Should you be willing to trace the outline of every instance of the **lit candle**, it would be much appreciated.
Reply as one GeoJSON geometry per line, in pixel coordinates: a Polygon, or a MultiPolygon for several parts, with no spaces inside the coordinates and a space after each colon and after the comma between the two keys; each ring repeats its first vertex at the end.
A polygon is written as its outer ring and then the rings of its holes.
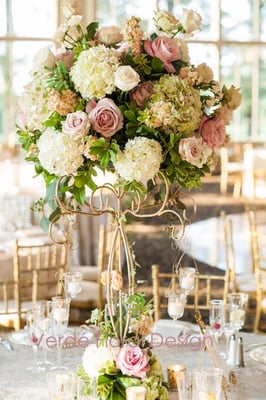
{"type": "Polygon", "coordinates": [[[177,390],[177,373],[186,371],[186,366],[178,364],[174,364],[176,365],[171,365],[167,367],[167,371],[169,388],[172,390],[177,390]]]}
{"type": "Polygon", "coordinates": [[[72,282],[68,282],[68,290],[71,296],[76,295],[80,290],[80,282],[76,281],[70,281],[72,282]]]}
{"type": "Polygon", "coordinates": [[[189,290],[193,288],[194,284],[194,278],[189,276],[184,276],[186,277],[182,277],[181,283],[181,287],[186,290],[189,290]]]}
{"type": "Polygon", "coordinates": [[[201,400],[216,400],[216,396],[215,393],[211,392],[204,391],[200,391],[198,394],[198,399],[201,400]]]}
{"type": "Polygon", "coordinates": [[[142,386],[131,386],[133,387],[128,387],[126,390],[126,399],[129,400],[145,400],[146,390],[146,388],[142,386]]]}
{"type": "Polygon", "coordinates": [[[66,320],[67,318],[67,312],[65,308],[61,307],[58,307],[54,309],[53,314],[54,319],[58,322],[62,322],[66,320]]]}
{"type": "Polygon", "coordinates": [[[178,302],[170,302],[168,306],[168,311],[170,315],[177,316],[183,313],[184,305],[182,303],[178,302]]]}

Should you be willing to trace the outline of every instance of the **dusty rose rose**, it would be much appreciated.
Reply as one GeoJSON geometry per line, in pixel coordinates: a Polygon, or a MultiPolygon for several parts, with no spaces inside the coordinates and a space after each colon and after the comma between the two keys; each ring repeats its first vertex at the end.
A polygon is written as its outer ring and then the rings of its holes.
{"type": "Polygon", "coordinates": [[[179,147],[179,152],[182,160],[186,161],[195,166],[199,168],[203,168],[202,167],[208,160],[212,152],[212,150],[204,144],[202,138],[193,136],[194,137],[190,137],[186,138],[180,140],[179,147]]]}
{"type": "Polygon", "coordinates": [[[203,141],[207,146],[213,150],[220,147],[224,144],[226,136],[226,133],[225,124],[224,120],[219,117],[217,117],[213,119],[209,119],[205,116],[203,116],[200,126],[199,130],[203,139],[203,141]]]}
{"type": "Polygon", "coordinates": [[[119,272],[114,270],[114,271],[111,272],[111,286],[114,290],[118,291],[122,289],[123,285],[123,279],[120,273],[119,272]]]}
{"type": "Polygon", "coordinates": [[[145,83],[140,84],[130,92],[130,100],[135,100],[138,106],[141,107],[142,107],[145,99],[149,99],[151,96],[153,92],[153,83],[150,81],[143,82],[145,83]]]}
{"type": "Polygon", "coordinates": [[[73,51],[69,50],[65,50],[67,51],[59,51],[56,55],[56,61],[62,61],[65,65],[68,71],[70,70],[73,65],[74,61],[74,55],[73,51]]]}
{"type": "Polygon", "coordinates": [[[133,344],[125,344],[122,348],[117,358],[116,363],[117,368],[121,369],[122,373],[127,375],[132,376],[138,377],[142,379],[146,377],[146,372],[150,370],[149,360],[150,358],[148,355],[146,349],[142,350],[140,347],[133,344]]]}
{"type": "Polygon", "coordinates": [[[121,66],[116,70],[114,78],[115,78],[114,83],[117,88],[123,91],[127,91],[131,90],[136,87],[140,80],[140,76],[139,75],[131,66],[125,65],[126,66],[121,66]]]}
{"type": "Polygon", "coordinates": [[[104,44],[109,45],[117,44],[123,40],[123,35],[120,28],[116,26],[107,26],[99,29],[96,35],[95,39],[104,44]]]}
{"type": "Polygon", "coordinates": [[[158,37],[153,40],[154,41],[146,40],[145,39],[144,46],[145,51],[151,56],[154,57],[158,57],[163,63],[166,70],[170,73],[174,73],[175,69],[171,63],[173,61],[179,60],[181,57],[181,51],[176,41],[168,37],[158,37]]]}
{"type": "Polygon", "coordinates": [[[87,114],[91,114],[89,113],[96,107],[97,103],[95,100],[91,100],[87,103],[86,108],[85,110],[87,114]]]}
{"type": "Polygon", "coordinates": [[[112,100],[108,98],[102,98],[93,109],[89,115],[90,121],[92,126],[95,131],[101,134],[105,138],[111,138],[118,130],[122,129],[123,125],[123,115],[120,110],[112,100]]]}
{"type": "Polygon", "coordinates": [[[90,127],[90,123],[89,119],[88,114],[82,111],[76,111],[78,112],[70,113],[68,114],[65,121],[62,124],[62,131],[76,139],[80,139],[88,133],[90,127]]]}

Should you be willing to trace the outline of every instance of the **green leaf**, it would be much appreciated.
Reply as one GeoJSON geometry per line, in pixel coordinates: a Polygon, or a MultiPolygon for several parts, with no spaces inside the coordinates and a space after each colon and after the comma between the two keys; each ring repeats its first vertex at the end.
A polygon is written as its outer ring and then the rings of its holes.
{"type": "Polygon", "coordinates": [[[86,33],[87,31],[86,38],[87,39],[91,39],[93,40],[94,38],[99,25],[99,23],[97,22],[93,22],[89,24],[86,28],[86,33]]]}
{"type": "Polygon", "coordinates": [[[127,119],[132,122],[136,122],[137,120],[135,113],[131,110],[126,110],[124,114],[127,119]]]}
{"type": "Polygon", "coordinates": [[[156,72],[162,72],[164,67],[163,64],[163,63],[159,58],[155,57],[152,60],[152,69],[156,72]]]}
{"type": "Polygon", "coordinates": [[[85,189],[85,187],[84,186],[80,188],[77,188],[75,185],[73,188],[73,194],[76,201],[80,204],[84,204],[86,196],[85,189]]]}

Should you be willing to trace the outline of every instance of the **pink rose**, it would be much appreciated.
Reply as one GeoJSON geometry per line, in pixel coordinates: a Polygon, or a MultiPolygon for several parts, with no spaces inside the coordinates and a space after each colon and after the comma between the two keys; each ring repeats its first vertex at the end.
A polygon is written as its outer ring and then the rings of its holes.
{"type": "Polygon", "coordinates": [[[80,139],[88,133],[90,127],[90,123],[88,115],[85,112],[81,111],[71,113],[67,114],[66,120],[62,123],[62,131],[76,139],[80,139]]]}
{"type": "Polygon", "coordinates": [[[150,370],[149,360],[150,358],[147,353],[147,351],[142,349],[138,346],[133,344],[124,345],[119,354],[116,361],[116,365],[122,372],[124,374],[141,378],[142,379],[146,377],[146,372],[150,370]]]}
{"type": "Polygon", "coordinates": [[[204,144],[202,138],[193,136],[194,137],[190,137],[186,138],[180,140],[179,147],[179,152],[182,160],[186,161],[195,166],[201,169],[203,165],[208,162],[208,158],[209,158],[212,152],[212,151],[208,146],[204,144]]]}
{"type": "Polygon", "coordinates": [[[118,131],[123,128],[123,115],[120,110],[112,100],[108,98],[102,98],[93,109],[89,115],[90,121],[92,126],[95,131],[101,134],[105,138],[110,138],[118,131]]]}
{"type": "Polygon", "coordinates": [[[142,107],[145,99],[149,99],[151,96],[153,92],[153,84],[151,81],[147,81],[143,83],[138,85],[137,87],[130,91],[130,100],[135,100],[138,106],[141,107],[142,107]]]}
{"type": "Polygon", "coordinates": [[[203,139],[204,143],[210,148],[214,150],[215,149],[222,146],[224,143],[226,137],[226,133],[225,124],[224,120],[219,117],[217,117],[213,119],[209,119],[205,116],[203,116],[201,122],[199,130],[203,139]]]}
{"type": "Polygon", "coordinates": [[[176,41],[168,37],[158,37],[153,40],[154,41],[146,40],[145,39],[144,46],[145,51],[151,56],[154,57],[158,57],[164,64],[165,69],[169,73],[176,73],[175,69],[171,63],[173,61],[179,60],[181,57],[181,51],[176,41]]]}

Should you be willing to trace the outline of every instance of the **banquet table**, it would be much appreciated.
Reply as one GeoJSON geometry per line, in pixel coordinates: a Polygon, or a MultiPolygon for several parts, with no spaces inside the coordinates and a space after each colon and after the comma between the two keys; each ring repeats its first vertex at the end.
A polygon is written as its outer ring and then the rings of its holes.
{"type": "MultiPolygon", "coordinates": [[[[12,339],[12,335],[3,335],[3,337],[10,339],[14,350],[9,350],[3,346],[0,346],[0,400],[48,400],[49,398],[46,380],[46,372],[34,374],[26,370],[32,364],[32,353],[28,343],[12,339]]],[[[246,366],[241,368],[234,368],[236,374],[237,384],[229,386],[228,393],[228,400],[259,400],[265,399],[266,357],[262,360],[258,361],[251,357],[251,352],[260,345],[266,350],[266,336],[240,332],[243,338],[245,353],[244,352],[246,366]]],[[[183,364],[191,368],[195,368],[202,356],[202,347],[192,347],[192,337],[197,337],[197,326],[191,325],[190,337],[188,335],[187,345],[171,345],[154,341],[154,348],[153,352],[160,357],[166,378],[167,365],[175,364],[183,364]]],[[[62,359],[64,365],[69,367],[71,371],[76,371],[77,366],[81,363],[84,347],[75,345],[71,348],[67,348],[63,349],[62,359]]],[[[184,324],[180,319],[176,324],[178,333],[184,324]]],[[[177,393],[173,391],[170,394],[170,400],[178,399],[177,393]]],[[[211,362],[207,354],[205,352],[204,361],[205,365],[211,362]]],[[[24,334],[20,330],[17,336],[24,334]]],[[[173,325],[171,325],[171,333],[173,333],[173,325]]],[[[166,322],[170,324],[174,322],[169,320],[170,321],[166,322]]],[[[47,355],[51,358],[55,355],[47,355]]],[[[79,328],[73,328],[72,335],[74,330],[79,328]]]]}

